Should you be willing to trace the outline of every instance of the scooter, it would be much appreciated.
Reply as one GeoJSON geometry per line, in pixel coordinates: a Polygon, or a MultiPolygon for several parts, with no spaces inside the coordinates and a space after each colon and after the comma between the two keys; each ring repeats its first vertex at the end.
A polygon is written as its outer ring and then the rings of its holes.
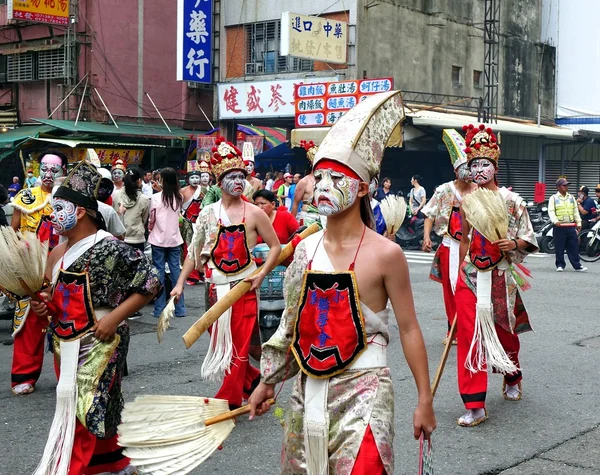
{"type": "Polygon", "coordinates": [[[553,238],[553,231],[554,227],[551,221],[548,221],[535,233],[538,243],[540,250],[545,253],[552,254],[556,253],[555,246],[553,238]]]}
{"type": "MultiPolygon", "coordinates": [[[[407,217],[396,234],[396,242],[405,250],[422,250],[424,235],[424,220],[414,216],[411,217],[407,217]]],[[[432,242],[432,251],[435,252],[441,243],[441,239],[435,233],[431,233],[430,238],[432,242]]]]}

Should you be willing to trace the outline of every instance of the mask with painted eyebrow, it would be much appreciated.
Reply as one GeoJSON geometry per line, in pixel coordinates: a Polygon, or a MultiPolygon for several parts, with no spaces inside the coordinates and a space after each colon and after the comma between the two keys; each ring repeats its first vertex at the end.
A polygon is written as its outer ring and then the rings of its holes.
{"type": "Polygon", "coordinates": [[[352,206],[358,197],[359,180],[347,176],[342,173],[328,169],[320,169],[314,172],[315,182],[316,180],[314,197],[320,214],[327,216],[335,215],[352,206]]]}

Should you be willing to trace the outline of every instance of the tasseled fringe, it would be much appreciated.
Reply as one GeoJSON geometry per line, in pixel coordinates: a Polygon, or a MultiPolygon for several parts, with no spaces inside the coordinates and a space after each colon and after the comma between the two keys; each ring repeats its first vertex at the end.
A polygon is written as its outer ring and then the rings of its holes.
{"type": "Polygon", "coordinates": [[[57,396],[55,414],[41,461],[35,471],[34,475],[68,475],[75,433],[77,401],[77,388],[76,379],[78,364],[80,340],[71,342],[61,342],[60,355],[61,359],[59,380],[56,391],[57,396]]]}
{"type": "Polygon", "coordinates": [[[500,372],[504,374],[510,374],[520,370],[509,358],[501,344],[496,333],[493,315],[493,308],[491,304],[477,304],[476,311],[475,331],[465,363],[465,368],[473,373],[486,370],[486,363],[500,372]]]}
{"type": "Polygon", "coordinates": [[[233,353],[233,347],[231,329],[231,309],[228,309],[213,325],[213,331],[212,329],[210,344],[201,369],[201,374],[202,378],[214,382],[220,382],[229,370],[233,353]]]}
{"type": "Polygon", "coordinates": [[[307,421],[305,425],[306,435],[306,449],[307,475],[328,475],[328,465],[329,461],[328,446],[329,439],[328,434],[328,430],[329,424],[327,420],[324,424],[311,421],[307,421]]]}
{"type": "Polygon", "coordinates": [[[515,281],[521,290],[525,291],[530,289],[531,285],[525,276],[531,277],[531,273],[524,265],[519,264],[509,266],[509,271],[513,277],[515,281]]]}

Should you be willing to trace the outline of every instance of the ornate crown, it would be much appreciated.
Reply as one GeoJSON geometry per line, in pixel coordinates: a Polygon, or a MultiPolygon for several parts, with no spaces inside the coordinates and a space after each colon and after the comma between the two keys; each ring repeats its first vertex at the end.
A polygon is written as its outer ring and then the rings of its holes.
{"type": "Polygon", "coordinates": [[[213,154],[210,160],[211,171],[218,181],[220,181],[224,174],[233,170],[239,170],[245,173],[245,169],[244,162],[242,158],[242,152],[234,145],[230,142],[226,141],[224,137],[217,137],[215,145],[211,150],[213,154]]]}
{"type": "Polygon", "coordinates": [[[484,158],[491,160],[497,164],[500,156],[500,149],[497,143],[497,139],[491,128],[486,128],[484,124],[480,124],[478,128],[471,124],[467,126],[463,126],[463,130],[466,134],[465,139],[467,146],[464,150],[467,156],[468,161],[470,162],[475,159],[484,158]]]}
{"type": "Polygon", "coordinates": [[[126,165],[122,159],[114,159],[112,163],[112,169],[119,169],[125,172],[127,168],[126,169],[126,165]]]}
{"type": "Polygon", "coordinates": [[[306,158],[312,163],[316,154],[318,150],[318,147],[312,140],[307,142],[306,140],[301,140],[300,142],[300,146],[306,150],[306,158]]]}
{"type": "Polygon", "coordinates": [[[209,163],[207,161],[201,160],[198,165],[198,169],[200,173],[205,173],[212,174],[211,168],[209,163]]]}

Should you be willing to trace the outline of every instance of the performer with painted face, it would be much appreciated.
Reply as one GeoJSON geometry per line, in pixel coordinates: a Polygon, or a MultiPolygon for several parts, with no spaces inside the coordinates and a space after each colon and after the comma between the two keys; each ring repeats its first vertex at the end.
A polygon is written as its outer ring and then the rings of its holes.
{"type": "MultiPolygon", "coordinates": [[[[462,222],[460,212],[460,206],[464,196],[478,187],[470,180],[470,172],[465,151],[466,146],[461,135],[455,129],[443,129],[443,140],[449,152],[455,173],[455,180],[440,185],[435,191],[433,196],[422,210],[426,217],[424,229],[423,251],[431,252],[432,246],[430,237],[432,229],[443,240],[435,255],[431,269],[430,278],[442,284],[443,295],[449,331],[456,314],[455,293],[460,265],[459,254],[462,235],[462,222]]],[[[448,335],[443,343],[447,341],[448,335]]]]}
{"type": "MultiPolygon", "coordinates": [[[[68,158],[61,152],[49,150],[40,153],[40,177],[43,184],[39,187],[27,188],[19,192],[10,204],[14,209],[11,224],[15,231],[36,233],[41,241],[50,241],[50,249],[58,243],[58,236],[54,233],[49,219],[52,212],[51,195],[55,180],[66,175],[68,158]]],[[[29,297],[17,301],[13,325],[13,359],[11,373],[11,383],[13,395],[25,395],[33,392],[37,381],[41,373],[44,356],[44,336],[48,324],[47,319],[40,317],[30,310],[29,297]]]]}
{"type": "Polygon", "coordinates": [[[334,125],[323,141],[315,158],[315,200],[320,212],[327,217],[327,230],[315,234],[300,242],[286,274],[285,288],[286,308],[277,332],[263,347],[261,366],[261,383],[251,397],[252,417],[268,411],[267,398],[273,397],[275,384],[297,375],[286,416],[282,465],[282,474],[393,474],[394,397],[390,371],[386,361],[391,310],[386,307],[389,298],[392,303],[405,355],[417,385],[419,400],[413,419],[415,438],[422,433],[428,438],[436,425],[430,389],[426,350],[415,313],[407,263],[400,247],[372,230],[372,216],[368,193],[370,181],[378,174],[385,147],[398,144],[404,112],[400,92],[392,91],[371,96],[353,108],[334,125]]]}
{"type": "Polygon", "coordinates": [[[255,192],[262,189],[264,187],[262,181],[255,177],[255,169],[254,148],[252,142],[244,142],[242,152],[246,173],[246,181],[251,185],[252,192],[249,198],[253,197],[255,192]]]}
{"type": "Polygon", "coordinates": [[[518,334],[531,330],[528,317],[516,285],[524,279],[515,271],[527,254],[537,251],[537,243],[524,200],[517,194],[497,185],[496,177],[500,152],[496,137],[490,128],[469,126],[462,129],[466,132],[466,145],[465,151],[473,181],[481,189],[464,198],[462,213],[462,237],[460,245],[460,259],[463,264],[457,284],[455,296],[457,319],[457,358],[459,391],[467,412],[457,421],[460,426],[476,426],[487,419],[485,404],[488,377],[486,359],[495,371],[504,372],[502,396],[508,401],[519,401],[522,395],[521,372],[518,354],[520,346],[518,334]],[[483,235],[483,225],[479,231],[465,218],[464,206],[481,191],[495,193],[500,205],[499,213],[504,213],[508,216],[490,216],[487,221],[508,219],[508,235],[492,242],[483,235]]]}
{"type": "Polygon", "coordinates": [[[257,322],[257,290],[265,277],[274,267],[280,252],[280,243],[268,217],[259,208],[244,201],[242,195],[246,181],[246,173],[240,150],[220,136],[212,150],[211,169],[222,192],[222,198],[215,203],[203,207],[194,227],[194,234],[188,255],[177,283],[171,294],[179,298],[183,292],[183,286],[189,274],[195,268],[203,265],[206,279],[209,283],[209,302],[213,304],[222,297],[240,280],[252,281],[252,289],[219,318],[212,328],[210,346],[202,366],[201,377],[216,381],[222,379],[223,383],[215,397],[228,400],[231,407],[240,406],[243,399],[248,397],[259,381],[259,371],[250,365],[248,357],[252,334],[257,322]],[[259,235],[270,249],[265,263],[258,274],[251,278],[247,277],[257,268],[251,256],[251,251],[259,235]]]}
{"type": "Polygon", "coordinates": [[[127,169],[126,165],[124,161],[120,159],[113,160],[112,168],[111,172],[112,178],[115,188],[113,192],[113,197],[117,193],[122,189],[124,185],[124,181],[125,173],[127,169]]]}
{"type": "Polygon", "coordinates": [[[59,311],[50,315],[44,302],[32,302],[32,308],[41,316],[50,320],[56,368],[59,376],[55,414],[42,459],[34,474],[74,474],[120,473],[128,475],[136,472],[117,444],[116,431],[123,405],[121,383],[129,342],[129,329],[125,319],[147,304],[160,289],[157,271],[141,252],[118,240],[104,230],[104,223],[96,199],[101,177],[93,166],[84,161],[78,164],[54,194],[52,223],[57,233],[67,239],[51,252],[47,264],[46,276],[52,283],[48,293],[42,295],[59,311]]]}

